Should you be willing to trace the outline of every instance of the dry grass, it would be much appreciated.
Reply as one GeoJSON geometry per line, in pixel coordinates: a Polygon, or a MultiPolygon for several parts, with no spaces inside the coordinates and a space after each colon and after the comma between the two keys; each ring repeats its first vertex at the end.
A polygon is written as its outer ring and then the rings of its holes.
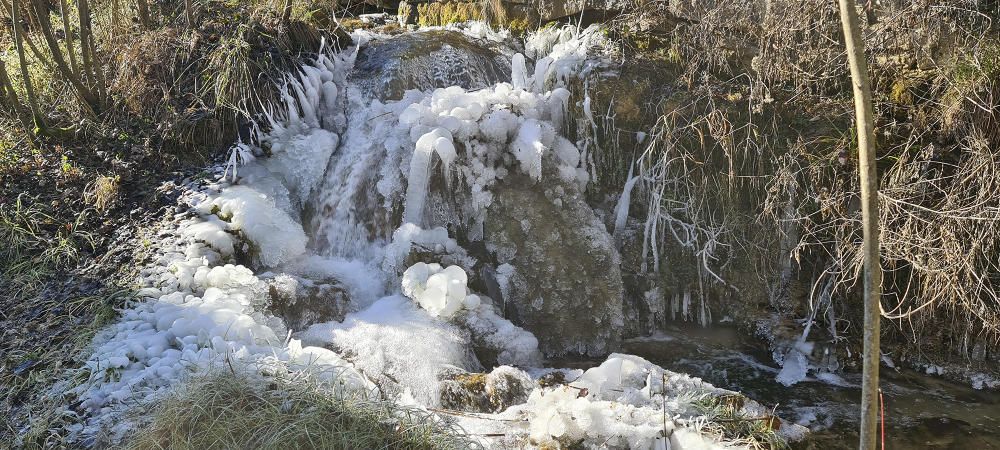
{"type": "Polygon", "coordinates": [[[93,206],[100,212],[108,211],[119,199],[120,177],[104,176],[99,176],[97,179],[88,185],[84,193],[84,201],[93,206]]]}
{"type": "Polygon", "coordinates": [[[158,404],[153,411],[152,423],[136,434],[129,444],[130,449],[177,449],[244,448],[267,449],[474,449],[480,447],[456,429],[424,411],[408,409],[388,402],[370,400],[330,390],[313,381],[300,379],[270,379],[225,373],[216,373],[189,380],[173,394],[158,404]]]}

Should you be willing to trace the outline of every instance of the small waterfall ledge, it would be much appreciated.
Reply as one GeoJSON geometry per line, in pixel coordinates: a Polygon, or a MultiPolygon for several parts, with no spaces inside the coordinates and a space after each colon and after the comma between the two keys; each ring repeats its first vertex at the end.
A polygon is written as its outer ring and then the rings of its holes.
{"type": "MultiPolygon", "coordinates": [[[[83,437],[103,432],[124,433],[135,421],[125,419],[130,406],[155,399],[194,371],[223,367],[264,373],[304,372],[344,389],[386,397],[417,407],[465,411],[453,419],[487,445],[523,448],[579,444],[598,447],[642,449],[719,448],[732,444],[706,430],[699,400],[740,395],[662,368],[636,356],[613,353],[597,366],[585,370],[545,368],[545,358],[567,355],[605,356],[622,341],[624,288],[614,239],[582,197],[592,176],[587,139],[571,140],[569,130],[594,119],[568,117],[571,82],[611,67],[601,56],[605,42],[597,28],[547,28],[520,41],[478,24],[386,36],[358,31],[351,48],[321,49],[313,61],[288,77],[279,104],[266,117],[255,145],[239,143],[228,167],[216,167],[214,178],[190,181],[180,202],[189,209],[168,221],[152,249],[159,257],[141,273],[141,299],[98,337],[86,368],[88,380],[75,389],[90,417],[87,427],[73,431],[83,437]],[[485,394],[463,391],[454,379],[484,372],[490,401],[462,401],[485,394]]],[[[749,418],[769,415],[764,407],[748,399],[738,407],[749,418]]],[[[801,436],[805,429],[785,422],[778,431],[789,438],[801,436]]]]}

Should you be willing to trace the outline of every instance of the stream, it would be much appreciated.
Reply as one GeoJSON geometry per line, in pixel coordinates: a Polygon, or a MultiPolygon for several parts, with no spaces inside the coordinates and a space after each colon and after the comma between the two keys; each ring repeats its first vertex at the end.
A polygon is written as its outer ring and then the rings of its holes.
{"type": "MultiPolygon", "coordinates": [[[[793,444],[793,448],[824,449],[857,448],[861,374],[847,373],[830,383],[813,378],[787,387],[773,380],[780,369],[772,361],[769,350],[756,339],[749,338],[733,328],[720,326],[706,329],[694,326],[672,326],[654,337],[629,340],[622,351],[641,356],[663,367],[700,377],[716,386],[737,391],[769,407],[776,407],[779,416],[811,428],[813,432],[804,441],[793,444]]],[[[973,389],[968,386],[904,369],[897,371],[883,367],[881,373],[886,412],[885,443],[887,449],[975,449],[1000,448],[1000,393],[973,389]]]]}

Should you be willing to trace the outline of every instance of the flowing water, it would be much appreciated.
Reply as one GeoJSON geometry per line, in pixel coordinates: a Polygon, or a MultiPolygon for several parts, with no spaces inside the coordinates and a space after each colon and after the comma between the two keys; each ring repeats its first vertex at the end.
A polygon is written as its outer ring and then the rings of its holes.
{"type": "MultiPolygon", "coordinates": [[[[748,338],[730,327],[672,327],[653,338],[629,340],[623,350],[644,357],[661,366],[700,377],[717,386],[737,391],[768,406],[776,407],[779,416],[810,427],[814,431],[805,441],[795,444],[793,448],[842,449],[857,448],[860,392],[860,374],[849,374],[824,380],[812,378],[788,387],[774,381],[779,369],[773,362],[768,349],[756,339],[748,338]]],[[[1000,393],[980,390],[909,370],[894,371],[883,367],[881,377],[885,408],[885,440],[887,449],[977,449],[1000,448],[1000,393]]]]}

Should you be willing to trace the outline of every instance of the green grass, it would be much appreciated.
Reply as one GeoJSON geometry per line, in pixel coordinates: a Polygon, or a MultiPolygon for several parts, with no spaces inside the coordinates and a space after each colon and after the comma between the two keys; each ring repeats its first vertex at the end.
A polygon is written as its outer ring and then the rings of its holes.
{"type": "Polygon", "coordinates": [[[84,249],[94,250],[94,236],[83,227],[90,210],[84,210],[78,214],[72,222],[61,223],[55,216],[55,212],[47,211],[45,205],[36,201],[25,194],[21,194],[11,204],[0,204],[0,271],[8,280],[24,276],[32,278],[74,265],[79,259],[84,249]]]}

